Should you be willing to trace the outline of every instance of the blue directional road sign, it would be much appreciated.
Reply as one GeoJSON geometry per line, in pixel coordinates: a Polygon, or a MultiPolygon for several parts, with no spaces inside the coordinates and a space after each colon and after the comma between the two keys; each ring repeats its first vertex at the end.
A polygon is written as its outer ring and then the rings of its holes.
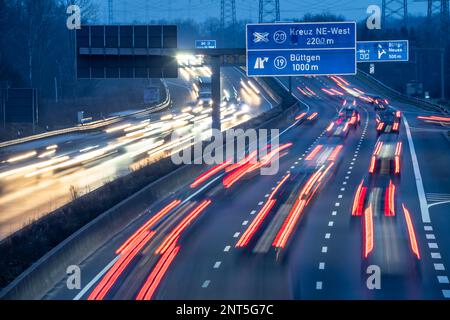
{"type": "Polygon", "coordinates": [[[197,40],[196,39],[195,44],[196,49],[215,49],[216,47],[216,40],[197,40]]]}
{"type": "Polygon", "coordinates": [[[356,74],[356,22],[321,22],[319,23],[282,23],[248,24],[246,29],[247,63],[247,76],[286,76],[309,75],[337,75],[356,74]]]}
{"type": "Polygon", "coordinates": [[[357,41],[357,62],[388,62],[409,61],[409,44],[408,40],[389,40],[385,41],[357,41]]]}

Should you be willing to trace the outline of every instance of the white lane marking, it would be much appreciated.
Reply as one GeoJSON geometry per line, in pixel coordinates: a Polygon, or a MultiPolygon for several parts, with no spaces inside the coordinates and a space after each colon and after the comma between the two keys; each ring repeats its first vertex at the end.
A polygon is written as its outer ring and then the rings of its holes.
{"type": "Polygon", "coordinates": [[[450,290],[442,290],[443,296],[446,298],[450,298],[450,290]]]}
{"type": "Polygon", "coordinates": [[[337,211],[332,211],[332,215],[335,216],[337,215],[337,211]]]}
{"type": "Polygon", "coordinates": [[[229,246],[227,246],[224,248],[224,252],[229,252],[229,251],[231,247],[232,246],[227,245],[229,246]]]}
{"type": "Polygon", "coordinates": [[[435,235],[433,234],[426,234],[426,239],[436,240],[435,239],[435,235]]]}
{"type": "Polygon", "coordinates": [[[424,225],[424,230],[427,231],[433,231],[433,227],[431,226],[426,225],[425,227],[424,225]]]}
{"type": "Polygon", "coordinates": [[[339,190],[344,191],[345,191],[345,188],[342,188],[339,190]]]}
{"type": "Polygon", "coordinates": [[[330,239],[331,235],[330,233],[326,233],[325,235],[325,239],[330,239]]]}
{"type": "Polygon", "coordinates": [[[319,265],[319,270],[324,270],[325,268],[325,263],[324,262],[320,262],[319,265]]]}
{"type": "Polygon", "coordinates": [[[89,289],[106,273],[114,264],[120,257],[120,255],[118,255],[103,269],[80,291],[73,299],[74,300],[80,300],[89,289]]]}
{"type": "Polygon", "coordinates": [[[423,223],[429,223],[431,222],[428,208],[426,200],[424,188],[417,157],[412,137],[410,130],[410,127],[407,120],[405,116],[403,116],[405,128],[406,130],[410,153],[412,160],[413,168],[417,190],[419,198],[422,220],[423,223]]]}
{"type": "Polygon", "coordinates": [[[438,280],[439,283],[444,284],[449,284],[449,280],[447,276],[437,276],[438,280]]]}
{"type": "Polygon", "coordinates": [[[266,193],[265,198],[269,197],[269,194],[267,194],[266,193]]]}
{"type": "Polygon", "coordinates": [[[331,227],[335,224],[334,223],[333,221],[329,221],[328,224],[329,227],[331,227]]]}
{"type": "Polygon", "coordinates": [[[201,287],[203,288],[207,288],[209,285],[211,281],[209,280],[205,280],[201,287]]]}
{"type": "Polygon", "coordinates": [[[328,247],[327,246],[323,246],[321,250],[322,253],[327,253],[328,249],[328,247]]]}
{"type": "Polygon", "coordinates": [[[249,213],[252,215],[254,215],[256,212],[256,210],[253,210],[249,213]]]}
{"type": "Polygon", "coordinates": [[[334,206],[339,207],[340,205],[340,203],[338,202],[334,204],[336,205],[334,206]]]}
{"type": "Polygon", "coordinates": [[[346,185],[348,183],[345,181],[341,184],[346,185]]]}
{"type": "Polygon", "coordinates": [[[213,267],[214,269],[218,269],[220,267],[221,263],[221,261],[217,261],[217,263],[216,261],[213,267]]]}
{"type": "Polygon", "coordinates": [[[445,269],[444,265],[441,263],[435,263],[434,265],[434,269],[438,271],[444,271],[445,269]]]}
{"type": "Polygon", "coordinates": [[[437,243],[428,243],[428,247],[431,249],[437,249],[438,247],[437,243]]]}
{"type": "Polygon", "coordinates": [[[233,236],[233,238],[235,238],[239,237],[240,233],[241,232],[236,232],[233,236]]]}
{"type": "Polygon", "coordinates": [[[248,220],[244,220],[246,221],[243,221],[242,225],[244,226],[248,224],[248,220]]]}
{"type": "Polygon", "coordinates": [[[431,252],[431,257],[434,259],[441,259],[441,254],[438,252],[431,252]]]}
{"type": "Polygon", "coordinates": [[[338,195],[338,197],[340,200],[343,196],[344,195],[338,195]]]}
{"type": "Polygon", "coordinates": [[[321,281],[317,281],[316,284],[316,290],[322,290],[323,284],[321,281]]]}
{"type": "MultiPolygon", "coordinates": [[[[75,296],[73,300],[79,300],[90,288],[94,284],[106,273],[119,258],[121,256],[116,256],[112,261],[108,263],[108,265],[97,274],[83,289],[75,296]]],[[[179,204],[180,206],[189,201],[198,194],[204,191],[210,185],[225,175],[226,174],[222,173],[204,186],[200,188],[194,193],[179,204]]],[[[275,139],[291,129],[296,126],[296,122],[295,122],[270,140],[271,143],[275,139]]],[[[207,280],[207,281],[209,285],[209,280],[207,280]]],[[[308,108],[309,111],[309,105],[308,108]]]]}
{"type": "Polygon", "coordinates": [[[265,202],[262,201],[257,204],[260,206],[265,202]]]}

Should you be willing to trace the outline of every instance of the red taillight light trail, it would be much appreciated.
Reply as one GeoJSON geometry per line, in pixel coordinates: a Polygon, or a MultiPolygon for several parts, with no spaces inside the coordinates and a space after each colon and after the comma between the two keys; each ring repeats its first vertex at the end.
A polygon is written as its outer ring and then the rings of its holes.
{"type": "Polygon", "coordinates": [[[184,218],[166,237],[159,247],[155,251],[156,254],[162,254],[167,251],[167,250],[172,244],[176,242],[176,240],[180,235],[189,225],[194,219],[198,217],[211,202],[211,200],[204,200],[190,213],[186,216],[184,218]]]}
{"type": "Polygon", "coordinates": [[[158,212],[151,218],[142,226],[130,237],[121,246],[121,247],[116,250],[116,253],[119,254],[125,251],[134,241],[136,239],[142,234],[152,227],[162,218],[173,209],[181,203],[181,200],[174,200],[158,212]]]}
{"type": "Polygon", "coordinates": [[[243,247],[247,246],[249,242],[264,220],[267,215],[270,211],[276,202],[273,198],[276,193],[290,176],[290,174],[286,174],[271,193],[267,201],[261,209],[255,218],[250,225],[246,230],[237,243],[235,247],[243,247]]]}
{"type": "Polygon", "coordinates": [[[402,142],[397,142],[396,147],[395,156],[400,156],[402,148],[402,142]]]}
{"type": "Polygon", "coordinates": [[[372,155],[370,164],[369,169],[369,173],[374,173],[376,165],[376,158],[377,157],[373,156],[372,155]]]}
{"type": "Polygon", "coordinates": [[[296,121],[301,120],[305,115],[306,117],[306,112],[304,112],[295,117],[295,119],[296,121]]]}
{"type": "Polygon", "coordinates": [[[331,122],[327,128],[326,131],[329,132],[331,131],[334,126],[334,122],[331,122]]]}
{"type": "Polygon", "coordinates": [[[341,96],[345,95],[341,92],[333,88],[332,87],[331,91],[336,94],[340,96],[341,96]]]}
{"type": "Polygon", "coordinates": [[[400,161],[399,156],[395,156],[394,159],[394,169],[395,174],[399,174],[400,172],[400,161]]]}
{"type": "Polygon", "coordinates": [[[271,199],[269,199],[264,205],[261,209],[256,217],[241,237],[237,243],[235,247],[245,247],[249,242],[263,221],[274,205],[276,201],[277,200],[271,199]]]}
{"type": "Polygon", "coordinates": [[[336,146],[328,158],[329,161],[335,161],[338,155],[342,149],[343,147],[343,145],[339,145],[337,146],[336,146]]]}
{"type": "Polygon", "coordinates": [[[256,163],[257,152],[256,150],[252,152],[247,156],[236,163],[230,165],[225,168],[225,172],[230,172],[250,162],[256,163]]]}
{"type": "Polygon", "coordinates": [[[442,122],[450,122],[450,117],[432,116],[419,116],[416,118],[423,120],[431,121],[442,122]]]}
{"type": "Polygon", "coordinates": [[[329,95],[333,96],[336,95],[332,92],[324,88],[320,89],[325,92],[329,95]]]}
{"type": "Polygon", "coordinates": [[[272,150],[258,162],[251,163],[247,163],[241,166],[236,170],[226,176],[223,180],[223,184],[225,188],[229,188],[246,174],[266,165],[274,159],[274,157],[278,156],[280,152],[292,146],[292,143],[287,143],[277,147],[272,150]]]}
{"type": "Polygon", "coordinates": [[[161,257],[148,277],[146,281],[136,297],[136,300],[150,300],[154,294],[160,282],[167,271],[170,265],[176,256],[179,250],[179,246],[175,246],[175,242],[161,257]]]}
{"type": "Polygon", "coordinates": [[[356,192],[352,209],[352,216],[361,216],[363,211],[365,196],[368,188],[363,186],[363,182],[362,180],[360,184],[358,187],[356,192]]]}
{"type": "Polygon", "coordinates": [[[397,110],[396,113],[396,117],[399,118],[401,117],[401,112],[397,110]]]}
{"type": "Polygon", "coordinates": [[[384,123],[385,122],[380,122],[377,127],[377,131],[381,131],[383,129],[384,123]]]}
{"type": "Polygon", "coordinates": [[[373,217],[371,205],[365,210],[364,215],[364,233],[365,237],[364,248],[364,257],[367,258],[372,251],[374,246],[374,242],[373,223],[373,217]]]}
{"type": "Polygon", "coordinates": [[[395,205],[394,201],[395,193],[395,185],[394,185],[391,180],[385,194],[385,216],[395,216],[395,205]]]}
{"type": "Polygon", "coordinates": [[[319,152],[322,149],[323,145],[317,145],[313,150],[305,159],[305,160],[309,160],[308,161],[313,159],[319,152]]]}
{"type": "Polygon", "coordinates": [[[420,260],[420,254],[416,236],[414,229],[414,228],[410,214],[407,208],[406,208],[403,203],[402,206],[407,226],[409,237],[411,249],[418,259],[420,260]]]}
{"type": "Polygon", "coordinates": [[[394,122],[393,126],[392,130],[393,128],[393,131],[398,131],[399,129],[399,123],[398,122],[394,122]]]}
{"type": "MultiPolygon", "coordinates": [[[[323,177],[320,170],[318,170],[311,176],[299,194],[295,203],[288,215],[284,221],[275,238],[271,246],[278,248],[284,248],[286,245],[289,238],[292,233],[295,226],[303,210],[309,202],[305,199],[303,199],[305,195],[309,198],[313,195],[308,193],[312,188],[314,184],[319,178],[323,177]]],[[[318,186],[313,191],[313,193],[317,190],[318,186]]]]}
{"type": "Polygon", "coordinates": [[[352,89],[354,90],[360,94],[366,94],[364,92],[359,89],[355,88],[352,89]]]}
{"type": "Polygon", "coordinates": [[[316,112],[313,113],[306,119],[311,120],[312,120],[317,117],[318,113],[316,112]]]}
{"type": "Polygon", "coordinates": [[[305,85],[305,89],[309,91],[312,95],[316,96],[316,93],[308,87],[306,86],[305,85]]]}
{"type": "Polygon", "coordinates": [[[308,96],[310,95],[306,93],[302,88],[298,87],[297,86],[297,90],[301,92],[303,95],[308,96]]]}
{"type": "Polygon", "coordinates": [[[380,152],[383,145],[383,142],[379,141],[380,142],[377,142],[373,155],[377,156],[377,154],[378,156],[380,152]]]}
{"type": "Polygon", "coordinates": [[[213,167],[205,172],[195,179],[193,183],[189,186],[192,188],[196,188],[196,187],[204,182],[228,166],[231,162],[232,161],[226,161],[213,167]]]}
{"type": "Polygon", "coordinates": [[[349,84],[345,79],[339,76],[336,76],[337,80],[338,79],[346,85],[348,86],[349,84]]]}
{"type": "Polygon", "coordinates": [[[347,121],[344,126],[343,131],[346,132],[348,130],[349,122],[350,121],[347,121]]]}
{"type": "Polygon", "coordinates": [[[291,233],[302,211],[306,205],[306,200],[297,199],[297,200],[284,223],[279,231],[272,244],[272,246],[279,248],[284,248],[291,233]]]}
{"type": "Polygon", "coordinates": [[[343,102],[342,106],[345,106],[347,104],[347,100],[345,99],[343,102]]]}
{"type": "Polygon", "coordinates": [[[131,261],[137,254],[148,242],[152,238],[155,233],[154,231],[149,232],[145,230],[145,233],[139,235],[137,239],[133,242],[134,246],[125,252],[120,257],[113,265],[95,288],[88,297],[88,300],[103,300],[108,292],[131,261]]]}

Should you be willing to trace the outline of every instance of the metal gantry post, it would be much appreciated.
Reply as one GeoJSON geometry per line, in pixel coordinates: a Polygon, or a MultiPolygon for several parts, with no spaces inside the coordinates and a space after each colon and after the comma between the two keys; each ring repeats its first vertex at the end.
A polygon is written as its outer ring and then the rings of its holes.
{"type": "Polygon", "coordinates": [[[390,18],[403,19],[403,25],[407,28],[408,9],[407,0],[382,0],[382,24],[383,28],[385,28],[389,19],[390,18]]]}
{"type": "Polygon", "coordinates": [[[221,105],[221,79],[220,75],[221,57],[220,55],[212,55],[211,58],[211,69],[212,73],[211,78],[211,84],[212,106],[212,128],[215,129],[221,130],[220,103],[221,105]]]}
{"type": "MultiPolygon", "coordinates": [[[[232,38],[234,42],[236,37],[235,35],[236,31],[236,1],[234,0],[221,0],[221,21],[220,19],[222,37],[222,41],[224,44],[226,36],[225,33],[227,27],[231,25],[231,28],[232,38]]],[[[233,42],[233,46],[237,45],[233,42]]]]}
{"type": "Polygon", "coordinates": [[[111,24],[113,23],[113,0],[108,0],[108,23],[111,24]]]}
{"type": "Polygon", "coordinates": [[[265,22],[273,22],[280,21],[280,4],[279,0],[259,0],[259,21],[260,23],[265,22]]]}

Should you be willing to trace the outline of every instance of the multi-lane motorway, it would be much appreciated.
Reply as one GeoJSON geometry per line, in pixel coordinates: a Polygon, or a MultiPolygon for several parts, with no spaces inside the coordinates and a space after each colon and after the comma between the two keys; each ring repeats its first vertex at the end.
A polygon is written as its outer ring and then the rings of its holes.
{"type": "Polygon", "coordinates": [[[448,232],[450,197],[450,143],[446,118],[436,120],[437,112],[390,100],[388,110],[400,111],[399,133],[377,133],[376,111],[368,96],[381,94],[354,77],[310,77],[295,79],[293,92],[303,103],[296,114],[279,123],[280,141],[278,152],[251,162],[252,154],[237,164],[219,163],[177,192],[157,201],[145,214],[122,231],[80,265],[82,272],[82,290],[68,290],[65,278],[46,295],[45,299],[437,299],[450,298],[450,287],[448,275],[450,240],[448,232]],[[339,109],[351,104],[359,114],[360,121],[344,127],[335,135],[329,133],[331,121],[339,125],[339,109]],[[279,156],[279,171],[273,175],[258,175],[260,167],[279,156]],[[370,278],[374,269],[381,271],[381,281],[370,278]]]}
{"type": "MultiPolygon", "coordinates": [[[[209,75],[210,71],[205,67],[185,67],[180,69],[181,78],[167,81],[172,104],[170,108],[158,113],[141,113],[115,123],[104,130],[86,133],[74,133],[37,140],[0,149],[0,240],[34,220],[60,207],[71,200],[137,168],[153,161],[174,148],[174,144],[169,144],[171,134],[175,132],[186,137],[200,135],[210,127],[210,107],[197,107],[194,89],[194,81],[197,76],[209,75]]],[[[258,83],[251,81],[252,88],[240,70],[226,67],[222,70],[222,87],[228,96],[237,95],[243,99],[239,105],[231,101],[222,103],[222,121],[225,129],[232,127],[271,108],[274,103],[262,90],[258,83]]]]}

